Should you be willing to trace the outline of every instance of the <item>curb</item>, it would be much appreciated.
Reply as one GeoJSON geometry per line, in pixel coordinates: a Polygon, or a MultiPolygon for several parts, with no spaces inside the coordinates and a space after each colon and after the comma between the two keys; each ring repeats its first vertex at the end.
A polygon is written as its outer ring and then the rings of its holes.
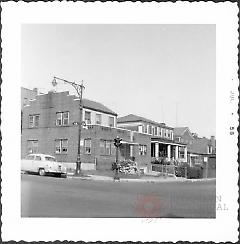
{"type": "Polygon", "coordinates": [[[216,180],[216,178],[198,179],[192,179],[180,178],[162,179],[134,179],[120,178],[120,180],[118,181],[114,181],[112,177],[104,176],[88,175],[88,177],[80,177],[82,176],[76,177],[75,178],[74,173],[69,173],[71,174],[67,174],[67,178],[71,179],[88,180],[94,181],[98,181],[122,182],[134,182],[149,183],[153,183],[172,182],[191,182],[212,181],[216,180]]]}
{"type": "Polygon", "coordinates": [[[119,181],[117,180],[114,181],[112,177],[97,176],[93,175],[89,175],[89,177],[76,177],[72,175],[68,175],[67,178],[72,179],[86,180],[97,181],[101,181],[118,182],[130,182],[153,183],[170,182],[182,182],[187,180],[185,179],[132,179],[120,178],[120,180],[119,181]]]}

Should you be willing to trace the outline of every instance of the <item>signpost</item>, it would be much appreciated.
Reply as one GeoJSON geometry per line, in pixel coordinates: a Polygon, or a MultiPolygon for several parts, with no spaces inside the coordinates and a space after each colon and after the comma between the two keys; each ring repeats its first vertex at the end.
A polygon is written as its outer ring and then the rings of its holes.
{"type": "Polygon", "coordinates": [[[118,137],[117,136],[114,140],[114,145],[116,148],[116,157],[115,168],[114,166],[115,170],[114,180],[120,180],[118,173],[119,167],[118,163],[118,159],[119,147],[123,144],[121,143],[122,139],[118,137]]]}

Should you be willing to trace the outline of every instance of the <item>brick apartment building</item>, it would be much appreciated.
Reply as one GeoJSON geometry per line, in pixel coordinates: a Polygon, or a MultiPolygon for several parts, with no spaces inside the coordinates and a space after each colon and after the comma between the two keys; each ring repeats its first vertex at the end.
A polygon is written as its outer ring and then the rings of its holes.
{"type": "Polygon", "coordinates": [[[166,158],[170,161],[172,159],[178,160],[180,162],[187,162],[187,148],[185,143],[179,142],[174,141],[174,137],[173,128],[168,126],[164,123],[160,123],[132,114],[122,117],[118,118],[117,123],[119,128],[129,129],[129,130],[141,133],[142,134],[151,136],[151,158],[166,158]]]}
{"type": "MultiPolygon", "coordinates": [[[[31,153],[40,153],[49,154],[55,156],[58,161],[69,163],[75,163],[77,158],[78,136],[78,127],[75,123],[79,121],[79,99],[67,92],[54,93],[53,91],[46,94],[35,95],[35,99],[32,100],[22,108],[23,115],[22,120],[21,153],[22,158],[31,153]]],[[[120,149],[120,160],[129,159],[135,160],[140,168],[147,169],[151,161],[151,136],[127,129],[117,128],[117,114],[102,104],[89,100],[83,98],[83,120],[87,125],[83,126],[80,147],[81,145],[81,160],[83,169],[110,169],[112,164],[115,160],[116,154],[116,150],[112,140],[118,136],[123,140],[120,149]]]]}

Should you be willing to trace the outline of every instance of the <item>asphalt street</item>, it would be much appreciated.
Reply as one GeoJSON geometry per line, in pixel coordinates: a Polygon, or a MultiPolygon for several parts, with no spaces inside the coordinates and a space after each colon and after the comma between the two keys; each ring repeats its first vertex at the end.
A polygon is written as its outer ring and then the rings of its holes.
{"type": "Polygon", "coordinates": [[[201,181],[193,182],[189,181],[179,182],[164,182],[156,183],[134,182],[117,182],[97,181],[63,178],[48,177],[48,176],[41,177],[36,175],[21,175],[21,217],[75,217],[79,218],[84,217],[140,217],[152,218],[156,217],[191,218],[215,218],[216,202],[216,181],[201,181]]]}

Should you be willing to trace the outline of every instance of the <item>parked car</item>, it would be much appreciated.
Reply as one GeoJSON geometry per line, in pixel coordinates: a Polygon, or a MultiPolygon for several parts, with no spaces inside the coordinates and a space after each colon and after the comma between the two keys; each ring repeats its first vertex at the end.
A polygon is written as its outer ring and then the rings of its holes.
{"type": "Polygon", "coordinates": [[[67,168],[61,163],[56,161],[56,158],[50,155],[42,154],[30,154],[26,156],[26,158],[21,160],[21,171],[28,172],[37,173],[41,176],[43,176],[46,174],[55,174],[59,176],[63,176],[66,177],[67,173],[67,168]]]}

